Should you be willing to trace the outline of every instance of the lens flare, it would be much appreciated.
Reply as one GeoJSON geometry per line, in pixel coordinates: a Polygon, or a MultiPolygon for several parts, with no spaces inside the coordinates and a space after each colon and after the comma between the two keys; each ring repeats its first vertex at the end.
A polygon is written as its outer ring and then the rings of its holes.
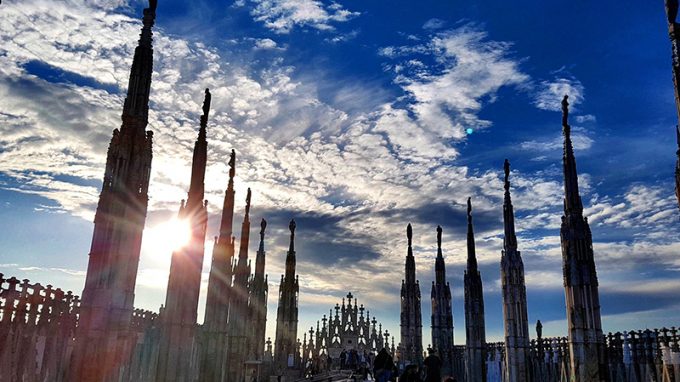
{"type": "Polygon", "coordinates": [[[154,252],[158,252],[161,255],[179,250],[189,243],[191,236],[190,226],[186,220],[176,218],[172,218],[149,229],[145,234],[145,241],[148,240],[149,244],[154,248],[154,252]]]}

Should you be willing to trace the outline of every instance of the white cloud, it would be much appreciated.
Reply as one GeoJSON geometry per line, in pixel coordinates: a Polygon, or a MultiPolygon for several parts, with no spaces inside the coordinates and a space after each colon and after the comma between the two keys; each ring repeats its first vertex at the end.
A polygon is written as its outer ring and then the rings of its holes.
{"type": "MultiPolygon", "coordinates": [[[[333,23],[340,23],[348,21],[353,18],[359,16],[359,12],[349,11],[339,4],[334,2],[330,5],[326,5],[320,1],[316,0],[249,0],[253,6],[251,13],[256,20],[264,23],[265,27],[272,30],[277,33],[288,33],[295,27],[310,27],[319,30],[328,31],[334,29],[333,23]]],[[[244,1],[239,4],[245,4],[244,1]]]]}
{"type": "MultiPolygon", "coordinates": [[[[310,260],[316,254],[300,253],[298,267],[304,292],[301,304],[327,300],[350,288],[358,288],[364,302],[387,305],[396,297],[393,284],[403,272],[404,221],[418,216],[418,210],[434,204],[462,211],[466,195],[475,195],[475,213],[497,213],[502,194],[500,169],[480,170],[455,163],[465,127],[488,128],[492,123],[479,116],[485,105],[494,101],[500,88],[525,85],[530,79],[510,53],[511,44],[492,40],[480,28],[469,26],[433,35],[427,42],[412,46],[384,48],[382,54],[396,61],[391,70],[404,96],[388,100],[369,84],[352,85],[337,92],[333,102],[323,102],[318,95],[324,82],[318,77],[306,77],[277,61],[260,70],[226,60],[233,54],[156,30],[155,35],[155,63],[151,95],[150,128],[155,134],[150,210],[151,215],[175,210],[186,193],[190,170],[191,150],[196,134],[204,87],[211,87],[213,101],[208,130],[209,156],[206,185],[210,216],[219,215],[226,181],[226,159],[231,148],[237,148],[237,211],[242,211],[246,186],[253,189],[253,217],[265,210],[322,214],[338,221],[344,236],[332,244],[358,244],[379,256],[346,263],[342,268],[321,268],[310,260]],[[356,286],[357,278],[371,279],[371,285],[356,286]],[[328,291],[314,294],[312,290],[322,288],[328,291]]],[[[124,89],[139,28],[138,20],[89,8],[85,2],[43,2],[35,0],[5,6],[0,35],[6,43],[0,47],[0,97],[6,106],[0,116],[0,171],[16,183],[2,186],[21,192],[38,194],[56,203],[58,210],[90,218],[96,202],[105,153],[112,129],[120,125],[119,115],[124,96],[91,87],[51,83],[28,73],[23,65],[34,60],[124,89]]],[[[522,250],[531,255],[559,256],[559,237],[530,238],[533,228],[553,229],[560,214],[562,184],[551,175],[513,173],[513,195],[518,213],[527,217],[517,221],[523,235],[522,250]]],[[[261,20],[282,33],[300,25],[324,30],[350,17],[339,4],[327,6],[315,1],[260,1],[261,20]]],[[[145,293],[162,295],[169,255],[145,243],[140,273],[145,293]]],[[[427,224],[414,224],[421,275],[431,274],[433,231],[427,224]]],[[[500,228],[477,233],[480,263],[498,262],[500,228]]],[[[465,240],[453,235],[444,244],[448,263],[459,268],[465,261],[465,240]]],[[[605,209],[619,203],[602,197],[593,206],[594,221],[625,222],[605,209]]],[[[649,224],[669,222],[666,204],[634,213],[649,224]]],[[[274,297],[277,274],[283,271],[282,255],[267,258],[274,297]]],[[[645,189],[631,193],[625,202],[638,209],[645,189]]],[[[156,309],[160,302],[139,296],[138,301],[146,308],[156,309]]],[[[285,227],[269,227],[268,237],[286,236],[285,227]]],[[[278,244],[267,245],[269,253],[282,254],[286,249],[278,244]]],[[[549,141],[541,151],[561,149],[561,142],[549,141]]],[[[641,254],[657,250],[656,242],[649,240],[641,254]]],[[[279,46],[272,40],[257,40],[264,47],[279,46]]],[[[532,275],[531,283],[540,284],[541,274],[532,275]]],[[[664,254],[673,253],[674,247],[661,248],[664,254]]],[[[594,142],[575,142],[579,149],[594,142]]]]}
{"type": "MultiPolygon", "coordinates": [[[[540,140],[532,140],[521,142],[520,146],[523,150],[539,152],[558,152],[563,146],[563,136],[558,136],[550,140],[538,141],[540,140]]],[[[576,133],[572,133],[571,136],[573,147],[575,151],[587,150],[591,148],[594,142],[593,139],[584,134],[576,133]]]]}
{"type": "Polygon", "coordinates": [[[268,38],[265,38],[261,39],[257,39],[255,42],[255,47],[258,49],[275,49],[278,47],[277,43],[273,40],[268,38]]]}
{"type": "Polygon", "coordinates": [[[440,29],[444,27],[446,23],[445,21],[437,18],[433,18],[428,20],[423,24],[423,29],[430,30],[440,29]]]}
{"type": "Polygon", "coordinates": [[[534,105],[540,109],[552,111],[561,111],[561,102],[565,94],[569,96],[570,107],[574,107],[584,101],[584,86],[580,81],[574,78],[558,77],[551,81],[541,81],[537,88],[534,101],[534,105]]]}

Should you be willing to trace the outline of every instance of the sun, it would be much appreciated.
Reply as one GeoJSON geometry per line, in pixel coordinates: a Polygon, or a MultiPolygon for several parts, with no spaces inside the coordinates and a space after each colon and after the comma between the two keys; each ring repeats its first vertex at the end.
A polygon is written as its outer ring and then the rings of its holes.
{"type": "Polygon", "coordinates": [[[145,234],[145,240],[158,254],[169,254],[182,248],[189,243],[191,235],[190,227],[188,221],[174,217],[150,228],[145,234]]]}

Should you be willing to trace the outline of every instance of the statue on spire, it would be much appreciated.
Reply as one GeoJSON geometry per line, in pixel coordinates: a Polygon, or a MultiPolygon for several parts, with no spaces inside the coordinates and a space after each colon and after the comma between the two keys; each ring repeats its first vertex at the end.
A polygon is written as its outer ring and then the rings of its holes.
{"type": "Polygon", "coordinates": [[[437,228],[437,238],[438,248],[441,249],[442,235],[442,231],[443,231],[440,225],[438,225],[437,228]]]}
{"type": "Polygon", "coordinates": [[[211,102],[211,94],[208,87],[205,90],[205,94],[203,106],[203,115],[207,118],[209,113],[211,102]]]}
{"type": "Polygon", "coordinates": [[[467,215],[468,223],[471,223],[472,219],[472,214],[471,216],[472,208],[471,201],[471,197],[468,197],[467,202],[467,215]]]}
{"type": "Polygon", "coordinates": [[[506,191],[508,191],[510,186],[509,180],[510,168],[510,164],[508,160],[509,159],[505,159],[504,164],[504,171],[505,175],[504,182],[504,187],[506,191]]]}
{"type": "Polygon", "coordinates": [[[229,176],[230,178],[234,178],[235,174],[235,151],[233,148],[231,151],[230,159],[228,163],[228,165],[230,168],[229,172],[229,176]]]}
{"type": "Polygon", "coordinates": [[[245,211],[246,220],[249,215],[250,208],[251,202],[251,190],[249,187],[247,190],[246,204],[245,211]]]}
{"type": "Polygon", "coordinates": [[[266,220],[263,218],[261,221],[261,228],[260,235],[262,239],[263,239],[265,232],[265,231],[267,224],[266,220]]]}
{"type": "Polygon", "coordinates": [[[679,6],[678,4],[678,0],[666,0],[665,3],[666,12],[668,20],[668,24],[674,24],[676,20],[679,6]]]}
{"type": "Polygon", "coordinates": [[[407,226],[407,232],[408,246],[411,247],[412,245],[412,227],[410,223],[407,226]]]}
{"type": "Polygon", "coordinates": [[[562,115],[563,113],[562,120],[562,124],[565,129],[569,128],[568,121],[569,108],[568,95],[565,95],[561,103],[562,107],[562,115]]]}

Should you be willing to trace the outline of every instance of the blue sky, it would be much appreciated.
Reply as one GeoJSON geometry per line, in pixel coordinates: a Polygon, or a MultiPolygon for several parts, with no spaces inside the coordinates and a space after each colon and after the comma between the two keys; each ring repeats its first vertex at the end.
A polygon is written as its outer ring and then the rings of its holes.
{"type": "MultiPolygon", "coordinates": [[[[274,333],[277,288],[287,245],[287,221],[295,216],[301,293],[300,334],[351,290],[392,333],[398,333],[399,290],[406,250],[405,225],[412,222],[418,275],[421,285],[425,344],[429,343],[430,285],[433,279],[437,223],[444,228],[444,253],[454,298],[455,343],[464,343],[462,275],[465,261],[465,200],[473,197],[478,254],[484,285],[489,338],[503,337],[499,268],[502,239],[502,162],[507,157],[512,165],[511,183],[517,218],[519,244],[526,268],[530,322],[541,318],[546,336],[566,334],[559,243],[561,207],[561,135],[559,101],[564,93],[570,93],[573,133],[583,198],[593,233],[605,331],[677,324],[680,262],[680,239],[673,185],[676,122],[670,66],[670,49],[662,3],[561,1],[541,2],[239,0],[235,1],[160,1],[155,32],[155,57],[149,126],[155,133],[151,196],[136,295],[136,306],[156,310],[164,300],[170,254],[164,235],[164,222],[174,216],[188,187],[191,153],[205,86],[211,88],[213,104],[208,130],[209,164],[206,180],[210,215],[209,237],[217,233],[230,149],[237,150],[237,232],[248,186],[253,190],[252,217],[268,219],[267,269],[270,279],[268,333],[274,333]]],[[[119,117],[144,2],[131,0],[65,1],[27,0],[2,4],[0,68],[0,272],[81,292],[95,209],[110,132],[121,124],[119,117]]],[[[211,243],[208,239],[204,284],[205,289],[211,243]]],[[[251,257],[258,243],[251,242],[251,257]]]]}

